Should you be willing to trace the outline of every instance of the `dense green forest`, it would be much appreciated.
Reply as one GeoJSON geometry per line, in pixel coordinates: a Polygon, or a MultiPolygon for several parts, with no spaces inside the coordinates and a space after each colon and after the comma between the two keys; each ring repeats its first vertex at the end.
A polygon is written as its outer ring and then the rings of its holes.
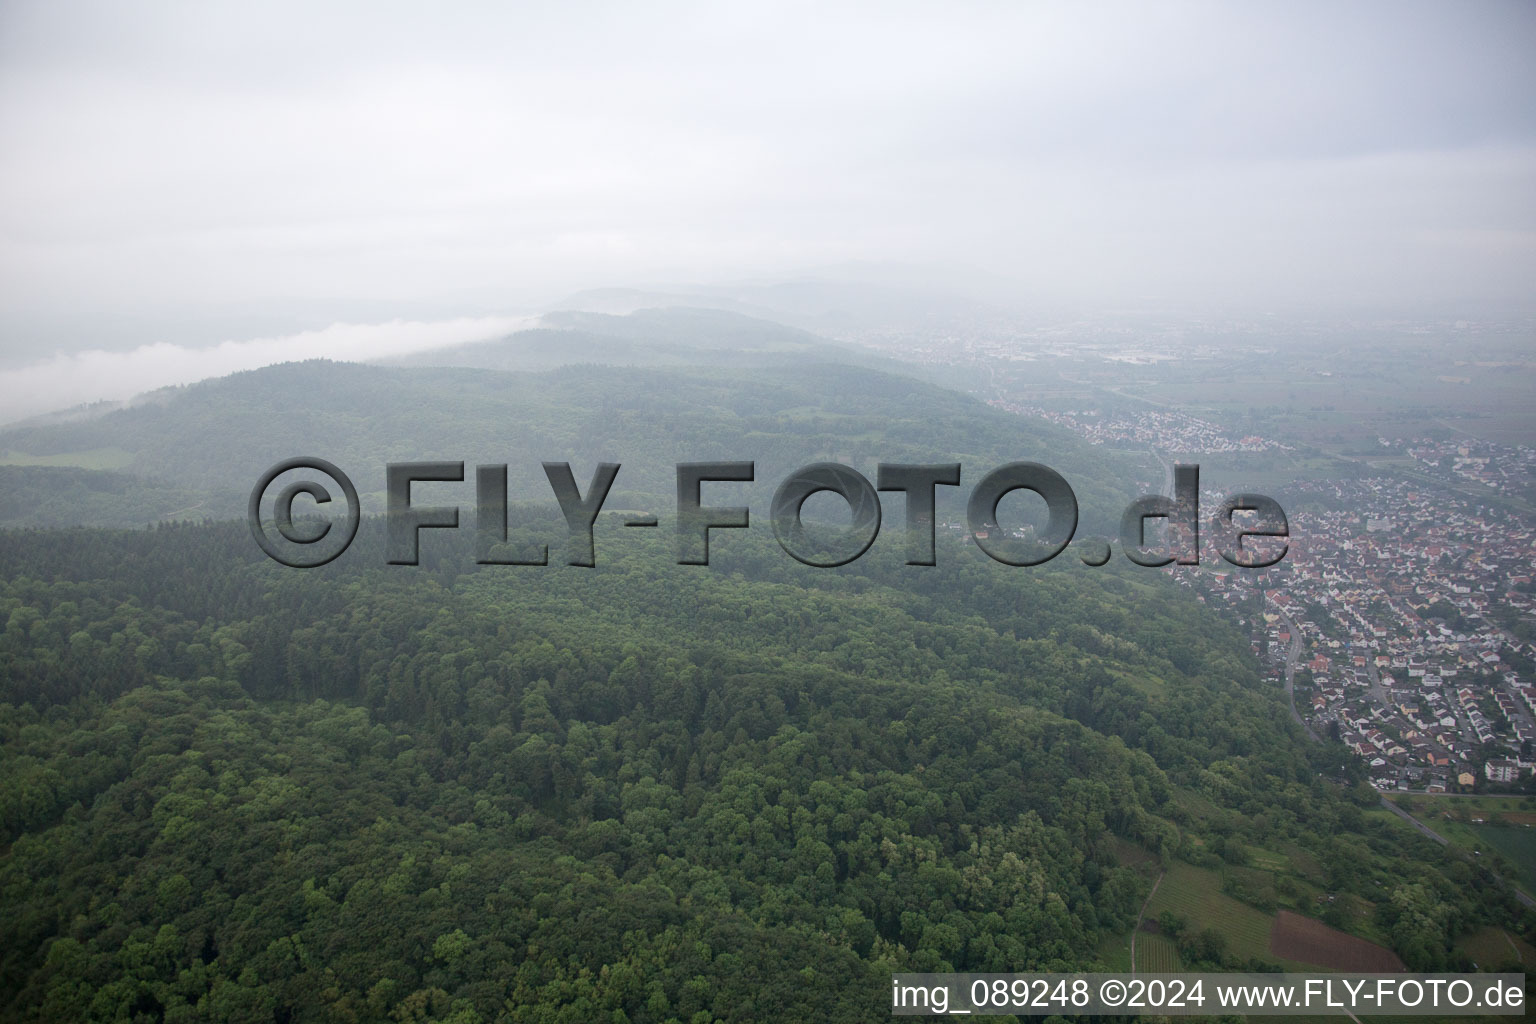
{"type": "MultiPolygon", "coordinates": [[[[1243,635],[1162,574],[1133,567],[1008,569],[945,537],[936,568],[901,565],[899,548],[832,571],[799,566],[758,529],[723,537],[711,567],[675,566],[664,538],[627,535],[607,545],[596,569],[476,567],[450,534],[425,540],[421,567],[384,566],[380,522],[369,519],[352,550],[324,569],[290,570],[265,560],[237,521],[124,532],[85,530],[0,532],[0,824],[4,1018],[20,1020],[693,1021],[885,1018],[889,971],[1103,968],[1103,942],[1130,930],[1150,885],[1135,861],[1203,864],[1241,882],[1246,850],[1287,849],[1323,865],[1326,886],[1374,907],[1373,923],[1413,968],[1460,966],[1455,940],[1484,921],[1522,928],[1511,899],[1463,860],[1361,813],[1368,801],[1324,778],[1342,764],[1300,741],[1278,693],[1260,681],[1243,635]]],[[[1187,945],[1186,964],[1266,966],[1204,935],[1187,945]]],[[[538,531],[550,511],[515,508],[513,539],[538,531]]]]}
{"type": "MultiPolygon", "coordinates": [[[[1225,903],[1171,902],[1159,938],[1184,967],[1278,969],[1264,938],[1277,911],[1303,913],[1392,948],[1411,969],[1459,968],[1536,932],[1484,862],[1435,846],[1383,812],[1342,747],[1309,744],[1290,720],[1280,687],[1262,677],[1235,609],[1214,610],[1166,574],[1116,561],[1094,569],[1069,556],[1035,569],[1007,568],[942,528],[936,566],[906,566],[899,518],[863,558],[837,569],[810,569],[783,553],[766,524],[768,497],[784,475],[810,462],[962,462],[965,487],[940,494],[940,522],[961,518],[966,489],[1003,462],[1034,458],[1066,474],[1083,509],[1079,533],[1112,532],[1122,508],[1162,470],[912,378],[827,363],[815,338],[734,323],[763,361],[755,370],[572,366],[541,373],[302,362],[205,382],[93,419],[11,427],[0,438],[15,465],[1,469],[0,604],[0,1020],[630,1022],[884,1019],[890,971],[1125,968],[1124,945],[1162,872],[1225,903]],[[420,566],[386,565],[383,521],[367,517],[353,547],[326,567],[295,571],[265,559],[240,516],[254,480],[279,459],[322,455],[355,475],[366,508],[379,508],[386,462],[434,459],[509,464],[510,550],[550,544],[549,567],[476,565],[471,482],[424,496],[465,506],[464,529],[424,533],[420,566]],[[678,461],[753,459],[758,478],[729,492],[753,510],[753,528],[716,534],[709,567],[677,565],[670,530],[632,531],[607,514],[596,525],[596,568],[570,568],[558,552],[565,529],[539,461],[571,461],[579,480],[597,460],[624,465],[605,508],[672,514],[678,461]]],[[[640,343],[676,323],[589,317],[562,327],[640,343]]],[[[463,357],[512,360],[539,335],[463,357]]]]}

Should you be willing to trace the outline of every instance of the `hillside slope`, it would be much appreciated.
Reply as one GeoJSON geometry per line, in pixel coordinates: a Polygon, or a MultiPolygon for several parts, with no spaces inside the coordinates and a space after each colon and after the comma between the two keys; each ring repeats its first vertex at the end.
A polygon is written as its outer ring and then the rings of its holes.
{"type": "MultiPolygon", "coordinates": [[[[569,461],[583,483],[600,460],[624,465],[615,490],[671,500],[676,462],[718,459],[756,461],[758,486],[746,490],[763,505],[781,478],[811,461],[845,461],[873,479],[878,462],[962,462],[962,495],[987,471],[1019,458],[1043,462],[1068,476],[1090,525],[1106,531],[1132,496],[1136,475],[1156,478],[1140,461],[1089,446],[1063,429],[998,411],[959,393],[906,377],[838,364],[804,363],[741,372],[733,369],[645,369],[580,365],[536,373],[424,367],[404,368],[317,361],[268,367],[165,392],[157,400],[86,421],[18,427],[0,432],[0,450],[13,460],[91,466],[109,451],[114,471],[170,489],[160,511],[193,518],[241,516],[249,490],[267,467],[295,455],[319,455],[352,475],[370,510],[381,510],[385,467],[388,462],[430,460],[507,464],[514,493],[547,494],[540,461],[569,461]]],[[[50,488],[82,487],[78,473],[49,473],[41,466],[20,480],[38,495],[29,503],[59,508],[43,525],[142,525],[141,502],[123,503],[135,518],[113,519],[101,503],[50,501],[50,488]]],[[[32,525],[25,508],[8,507],[0,524],[32,525]]]]}

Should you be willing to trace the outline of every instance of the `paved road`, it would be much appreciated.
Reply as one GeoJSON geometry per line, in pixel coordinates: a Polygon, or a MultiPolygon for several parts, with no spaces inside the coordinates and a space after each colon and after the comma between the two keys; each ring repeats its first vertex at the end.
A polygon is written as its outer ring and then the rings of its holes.
{"type": "Polygon", "coordinates": [[[1448,840],[1431,829],[1385,796],[1381,796],[1381,802],[1383,806],[1414,826],[1420,832],[1443,846],[1448,845],[1448,840]]]}
{"type": "Polygon", "coordinates": [[[1316,742],[1323,742],[1319,736],[1299,713],[1296,706],[1294,696],[1294,678],[1295,668],[1301,654],[1301,635],[1295,623],[1284,609],[1265,598],[1266,602],[1278,613],[1288,626],[1291,636],[1291,644],[1286,656],[1285,675],[1285,687],[1291,714],[1295,722],[1302,726],[1312,740],[1316,742]]]}
{"type": "Polygon", "coordinates": [[[1375,653],[1368,650],[1366,665],[1371,694],[1377,705],[1385,709],[1390,708],[1391,706],[1387,692],[1381,681],[1379,670],[1375,662],[1375,653]]]}

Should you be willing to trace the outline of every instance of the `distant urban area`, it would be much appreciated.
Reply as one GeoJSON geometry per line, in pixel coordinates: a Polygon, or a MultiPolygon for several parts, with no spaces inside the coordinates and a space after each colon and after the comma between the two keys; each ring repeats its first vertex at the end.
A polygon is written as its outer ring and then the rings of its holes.
{"type": "MultiPolygon", "coordinates": [[[[1169,569],[1205,600],[1242,616],[1254,635],[1254,649],[1288,693],[1295,717],[1317,741],[1340,741],[1359,760],[1370,783],[1386,793],[1527,792],[1536,787],[1536,523],[1530,502],[1536,480],[1536,448],[1512,439],[1530,436],[1528,416],[1515,392],[1533,369],[1517,352],[1529,323],[1380,323],[1335,328],[1227,323],[1203,325],[1211,334],[1252,338],[1247,345],[1201,341],[1202,325],[1171,327],[1103,319],[1066,329],[1014,330],[983,324],[912,351],[895,338],[862,338],[940,367],[984,372],[982,397],[996,407],[1063,426],[1094,444],[1152,454],[1166,470],[1175,461],[1199,463],[1203,472],[1202,508],[1213,507],[1237,484],[1252,483],[1280,499],[1290,516],[1290,553],[1276,568],[1259,572],[1231,571],[1204,551],[1200,568],[1169,569]],[[1243,367],[1256,379],[1282,366],[1295,388],[1260,399],[1245,388],[1243,367]],[[1459,336],[1461,358],[1446,363],[1428,341],[1459,336]]],[[[1166,486],[1166,478],[1145,480],[1151,490],[1166,486]]]]}

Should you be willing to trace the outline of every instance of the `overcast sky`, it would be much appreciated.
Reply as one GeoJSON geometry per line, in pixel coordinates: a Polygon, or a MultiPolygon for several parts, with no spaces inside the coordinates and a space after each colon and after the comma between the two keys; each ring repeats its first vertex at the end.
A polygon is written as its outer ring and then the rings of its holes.
{"type": "MultiPolygon", "coordinates": [[[[1281,310],[1360,304],[1494,309],[1531,306],[1536,254],[1536,3],[997,4],[416,4],[144,3],[5,0],[0,5],[0,369],[155,342],[206,345],[345,321],[432,320],[512,314],[576,288],[654,282],[717,281],[861,259],[968,264],[1021,282],[1034,292],[1111,306],[1143,301],[1281,310]]],[[[24,377],[3,374],[0,401],[16,399],[24,377]]]]}

